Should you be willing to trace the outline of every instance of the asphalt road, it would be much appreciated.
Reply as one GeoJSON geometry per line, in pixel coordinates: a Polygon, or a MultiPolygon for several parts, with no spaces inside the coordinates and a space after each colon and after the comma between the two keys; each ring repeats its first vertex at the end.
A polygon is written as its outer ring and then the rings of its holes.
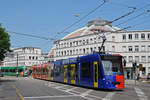
{"type": "Polygon", "coordinates": [[[18,77],[20,78],[14,77],[4,77],[0,79],[0,100],[150,100],[150,83],[139,83],[135,86],[134,84],[126,84],[126,88],[122,91],[111,91],[101,90],[97,90],[86,88],[73,86],[64,84],[47,81],[34,79],[31,77],[18,77]]]}

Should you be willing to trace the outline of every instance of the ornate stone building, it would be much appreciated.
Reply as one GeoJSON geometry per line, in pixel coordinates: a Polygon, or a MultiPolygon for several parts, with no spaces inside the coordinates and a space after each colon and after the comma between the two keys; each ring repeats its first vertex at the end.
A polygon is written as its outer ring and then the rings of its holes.
{"type": "Polygon", "coordinates": [[[98,51],[101,46],[102,42],[102,36],[105,35],[107,40],[106,41],[104,45],[104,49],[106,53],[115,54],[121,54],[126,59],[127,63],[127,65],[125,69],[125,73],[127,78],[132,79],[134,78],[133,69],[132,71],[133,63],[137,61],[137,65],[142,64],[143,66],[143,71],[140,71],[140,75],[141,77],[145,77],[149,72],[150,74],[150,31],[128,31],[122,30],[122,32],[119,28],[112,26],[112,23],[101,18],[98,18],[94,20],[89,22],[88,25],[73,32],[69,34],[60,40],[55,41],[54,44],[53,48],[49,53],[51,57],[52,57],[54,61],[60,59],[64,59],[68,58],[75,57],[92,53],[95,51],[98,51]]]}

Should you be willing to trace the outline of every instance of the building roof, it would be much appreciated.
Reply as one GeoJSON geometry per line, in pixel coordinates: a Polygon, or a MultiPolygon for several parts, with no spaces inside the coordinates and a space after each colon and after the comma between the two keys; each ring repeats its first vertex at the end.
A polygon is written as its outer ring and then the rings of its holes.
{"type": "Polygon", "coordinates": [[[54,56],[54,51],[55,50],[51,49],[48,55],[49,56],[54,56]]]}
{"type": "Polygon", "coordinates": [[[94,34],[96,32],[113,32],[121,29],[118,28],[111,25],[113,24],[111,22],[106,20],[102,18],[97,18],[93,20],[88,22],[88,25],[77,30],[69,34],[63,38],[61,39],[68,39],[77,37],[85,35],[94,34]]]}
{"type": "Polygon", "coordinates": [[[28,48],[32,49],[30,48],[34,49],[32,48],[37,49],[42,49],[38,47],[19,47],[21,48],[16,48],[12,50],[24,49],[28,48]]]}

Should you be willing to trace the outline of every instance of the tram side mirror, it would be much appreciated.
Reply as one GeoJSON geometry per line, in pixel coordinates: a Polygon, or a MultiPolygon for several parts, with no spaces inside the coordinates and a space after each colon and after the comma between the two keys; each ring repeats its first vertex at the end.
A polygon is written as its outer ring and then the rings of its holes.
{"type": "Polygon", "coordinates": [[[126,66],[126,61],[125,58],[123,64],[124,62],[124,66],[126,66]]]}

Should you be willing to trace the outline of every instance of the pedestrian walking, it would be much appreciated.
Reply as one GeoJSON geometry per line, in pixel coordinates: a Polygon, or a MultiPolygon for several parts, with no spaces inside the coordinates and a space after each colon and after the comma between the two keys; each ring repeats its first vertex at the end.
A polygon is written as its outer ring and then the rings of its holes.
{"type": "Polygon", "coordinates": [[[16,73],[17,78],[19,75],[18,70],[16,73]]]}

